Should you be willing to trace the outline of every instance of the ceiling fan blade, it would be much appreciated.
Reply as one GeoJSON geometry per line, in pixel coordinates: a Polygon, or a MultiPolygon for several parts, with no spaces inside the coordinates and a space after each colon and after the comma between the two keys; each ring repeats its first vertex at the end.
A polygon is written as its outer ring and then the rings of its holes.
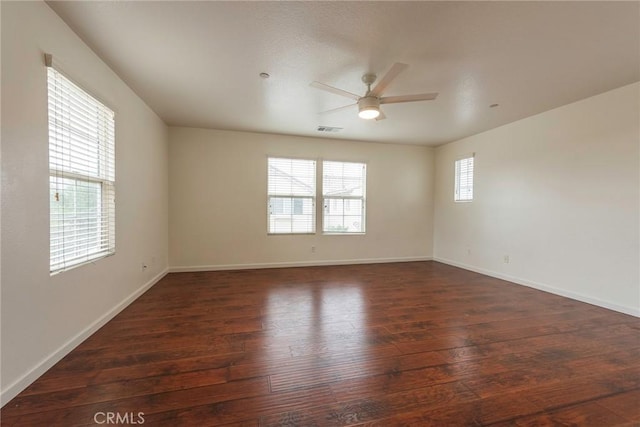
{"type": "Polygon", "coordinates": [[[309,85],[315,88],[329,92],[335,94],[350,98],[356,101],[360,99],[360,96],[347,91],[330,86],[316,81],[314,81],[309,85]]]}
{"type": "Polygon", "coordinates": [[[386,116],[381,110],[379,116],[374,119],[377,121],[386,119],[386,116]]]}
{"type": "Polygon", "coordinates": [[[395,63],[391,68],[378,83],[372,90],[370,94],[373,96],[380,97],[389,85],[399,74],[405,70],[408,66],[407,64],[399,63],[395,63]]]}
{"type": "Polygon", "coordinates": [[[318,114],[321,114],[334,113],[343,110],[345,110],[358,104],[350,104],[348,105],[347,105],[332,109],[323,111],[318,114]]]}
{"type": "Polygon", "coordinates": [[[398,96],[384,97],[380,99],[380,104],[400,103],[405,102],[425,101],[430,100],[434,100],[438,97],[438,93],[424,93],[426,94],[404,95],[398,96]]]}

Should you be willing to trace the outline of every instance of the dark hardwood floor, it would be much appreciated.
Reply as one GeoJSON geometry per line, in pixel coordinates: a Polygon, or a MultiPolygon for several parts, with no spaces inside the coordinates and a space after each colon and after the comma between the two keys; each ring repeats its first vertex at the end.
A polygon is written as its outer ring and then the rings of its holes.
{"type": "Polygon", "coordinates": [[[434,262],[408,263],[170,274],[72,352],[2,409],[2,426],[42,426],[105,425],[108,420],[155,426],[476,426],[640,426],[640,319],[434,262]]]}

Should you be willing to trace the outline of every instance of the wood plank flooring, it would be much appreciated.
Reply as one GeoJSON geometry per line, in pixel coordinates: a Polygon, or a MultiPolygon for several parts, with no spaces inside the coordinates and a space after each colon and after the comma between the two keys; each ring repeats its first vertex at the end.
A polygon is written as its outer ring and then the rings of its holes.
{"type": "Polygon", "coordinates": [[[640,319],[434,262],[406,263],[170,274],[77,348],[2,409],[2,426],[65,426],[106,424],[108,420],[155,426],[309,426],[640,426],[640,319]]]}

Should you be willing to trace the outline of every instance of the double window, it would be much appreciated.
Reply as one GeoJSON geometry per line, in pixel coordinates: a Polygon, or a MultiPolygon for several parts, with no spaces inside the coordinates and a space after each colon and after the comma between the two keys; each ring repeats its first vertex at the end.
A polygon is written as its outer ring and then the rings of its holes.
{"type": "Polygon", "coordinates": [[[48,59],[49,170],[50,208],[50,270],[51,274],[115,253],[115,207],[114,112],[73,83],[52,66],[50,56],[48,59]]]}
{"type": "Polygon", "coordinates": [[[320,170],[322,194],[322,231],[327,234],[365,233],[366,164],[360,163],[329,161],[318,162],[314,160],[279,158],[268,158],[268,232],[272,234],[311,234],[316,232],[316,170],[320,170]]]}

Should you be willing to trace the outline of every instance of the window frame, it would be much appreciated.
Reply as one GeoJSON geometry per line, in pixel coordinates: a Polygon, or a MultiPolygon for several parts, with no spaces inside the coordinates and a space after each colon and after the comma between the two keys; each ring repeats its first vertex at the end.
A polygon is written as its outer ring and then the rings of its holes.
{"type": "Polygon", "coordinates": [[[52,55],[45,53],[45,64],[47,68],[47,93],[49,176],[49,267],[50,275],[58,274],[115,254],[115,199],[116,189],[115,166],[115,114],[113,110],[89,91],[80,86],[54,63],[52,55]],[[78,200],[83,197],[92,200],[79,208],[78,200]]]}
{"type": "Polygon", "coordinates": [[[367,227],[366,224],[366,200],[367,172],[368,166],[366,162],[334,160],[330,160],[322,159],[321,182],[321,191],[322,203],[321,207],[322,211],[321,228],[323,235],[365,235],[367,227]],[[360,165],[364,170],[362,182],[362,196],[345,196],[329,195],[325,194],[325,163],[347,164],[360,165]],[[359,231],[351,231],[327,230],[327,209],[329,203],[329,210],[332,202],[342,202],[343,218],[348,215],[344,215],[345,203],[351,204],[351,201],[359,201],[361,206],[360,215],[361,226],[359,231]]]}
{"type": "Polygon", "coordinates": [[[454,162],[454,202],[459,203],[468,203],[473,202],[474,198],[475,164],[475,152],[459,156],[454,162]],[[470,167],[467,163],[463,170],[463,162],[470,161],[470,167]],[[463,186],[463,182],[467,182],[467,186],[463,186]],[[464,190],[466,194],[462,194],[464,190]]]}
{"type": "MultiPolygon", "coordinates": [[[[318,161],[315,159],[267,155],[267,199],[266,209],[267,219],[267,235],[311,235],[316,234],[317,211],[316,197],[317,199],[317,175],[318,161]],[[307,162],[312,162],[313,178],[313,191],[305,195],[292,192],[285,194],[276,194],[271,192],[270,187],[271,178],[270,163],[271,159],[278,160],[283,160],[307,162]],[[272,228],[272,214],[274,216],[272,204],[274,199],[290,199],[291,217],[292,223],[294,215],[305,215],[295,213],[298,200],[302,202],[302,209],[304,212],[304,200],[311,200],[311,222],[309,220],[310,230],[300,231],[293,231],[293,224],[291,226],[291,231],[277,231],[272,228]]],[[[287,215],[284,211],[281,215],[287,215]]]]}

